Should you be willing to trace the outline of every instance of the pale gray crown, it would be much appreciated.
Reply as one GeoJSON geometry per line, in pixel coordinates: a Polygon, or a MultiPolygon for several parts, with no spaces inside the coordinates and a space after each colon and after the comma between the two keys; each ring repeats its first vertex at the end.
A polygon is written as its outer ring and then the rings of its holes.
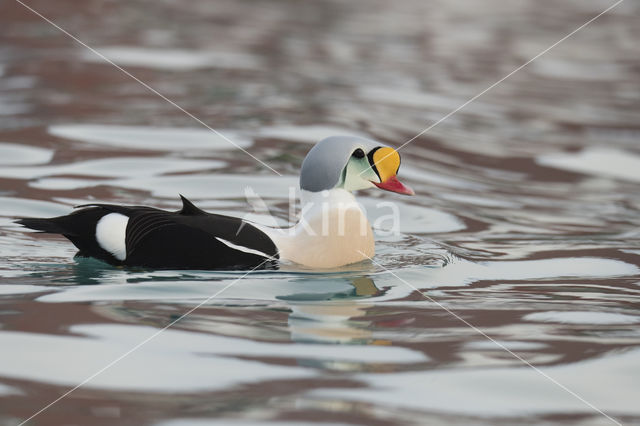
{"type": "Polygon", "coordinates": [[[331,136],[320,141],[311,149],[305,158],[302,165],[300,177],[300,186],[302,190],[317,192],[334,188],[339,183],[342,173],[354,151],[360,147],[366,154],[377,147],[387,146],[382,143],[360,137],[350,136],[331,136]]]}

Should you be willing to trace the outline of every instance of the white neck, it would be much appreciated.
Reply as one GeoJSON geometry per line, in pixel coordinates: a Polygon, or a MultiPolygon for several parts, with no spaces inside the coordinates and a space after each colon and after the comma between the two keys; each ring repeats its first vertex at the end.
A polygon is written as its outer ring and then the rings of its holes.
{"type": "Polygon", "coordinates": [[[374,239],[371,227],[364,213],[351,192],[343,189],[333,189],[320,192],[301,191],[302,210],[300,221],[291,228],[279,229],[260,227],[275,243],[279,251],[281,259],[293,262],[314,268],[332,268],[361,261],[374,255],[374,239]]]}

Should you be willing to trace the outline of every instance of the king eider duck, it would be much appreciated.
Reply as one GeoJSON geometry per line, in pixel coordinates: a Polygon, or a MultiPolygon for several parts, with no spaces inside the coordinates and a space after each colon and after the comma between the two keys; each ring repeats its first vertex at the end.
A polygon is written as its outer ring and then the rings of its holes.
{"type": "Polygon", "coordinates": [[[182,209],[175,213],[150,207],[103,204],[86,204],[69,215],[52,218],[23,218],[16,221],[24,226],[41,232],[62,234],[79,249],[78,256],[96,258],[115,266],[161,269],[218,270],[277,268],[278,261],[288,261],[312,268],[332,268],[361,261],[374,256],[374,239],[371,225],[351,192],[375,187],[402,194],[413,195],[414,191],[401,183],[396,177],[400,164],[400,157],[397,151],[378,142],[358,137],[334,136],[322,140],[313,147],[303,161],[300,178],[302,213],[298,223],[288,228],[275,228],[249,222],[239,218],[207,213],[182,196],[182,209]]]}

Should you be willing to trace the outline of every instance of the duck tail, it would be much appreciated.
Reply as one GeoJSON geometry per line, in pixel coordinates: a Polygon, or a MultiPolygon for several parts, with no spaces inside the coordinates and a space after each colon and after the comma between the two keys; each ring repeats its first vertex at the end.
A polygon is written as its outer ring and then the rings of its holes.
{"type": "Polygon", "coordinates": [[[25,227],[41,232],[45,233],[64,234],[66,231],[56,219],[59,218],[22,218],[15,220],[15,222],[25,227]]]}

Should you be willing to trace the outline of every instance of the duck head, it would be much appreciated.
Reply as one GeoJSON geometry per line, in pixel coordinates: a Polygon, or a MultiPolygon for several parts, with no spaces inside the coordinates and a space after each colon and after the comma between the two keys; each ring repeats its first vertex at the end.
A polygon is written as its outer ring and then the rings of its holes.
{"type": "Polygon", "coordinates": [[[307,155],[302,165],[300,180],[300,186],[302,190],[314,192],[339,188],[351,191],[366,189],[375,187],[389,191],[407,195],[414,195],[414,191],[399,181],[396,176],[400,165],[400,157],[397,151],[392,148],[381,143],[363,138],[350,136],[332,136],[322,140],[315,145],[307,155]]]}

